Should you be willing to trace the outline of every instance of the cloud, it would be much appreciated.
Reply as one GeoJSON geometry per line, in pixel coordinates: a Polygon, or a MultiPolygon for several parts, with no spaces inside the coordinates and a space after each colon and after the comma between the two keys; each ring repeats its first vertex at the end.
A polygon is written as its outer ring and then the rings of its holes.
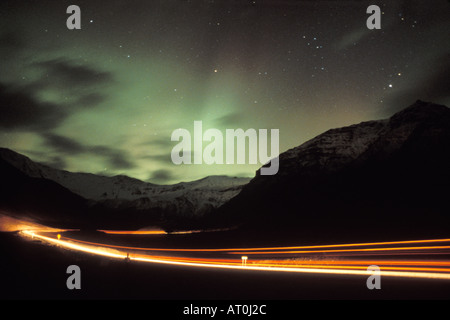
{"type": "Polygon", "coordinates": [[[109,165],[115,169],[129,169],[134,168],[134,164],[129,159],[125,151],[105,146],[90,146],[84,145],[72,139],[51,133],[43,133],[42,136],[44,138],[46,146],[56,151],[60,154],[67,156],[80,155],[86,154],[95,157],[100,157],[109,163],[109,165]]]}
{"type": "Polygon", "coordinates": [[[173,141],[172,142],[169,134],[167,137],[154,137],[143,142],[139,143],[139,147],[145,147],[145,153],[139,158],[145,160],[149,160],[157,162],[164,164],[172,164],[171,155],[172,148],[179,142],[173,141]]]}
{"type": "Polygon", "coordinates": [[[97,92],[92,93],[86,94],[78,98],[73,104],[74,106],[87,107],[93,107],[100,104],[101,103],[106,100],[106,96],[97,92]]]}
{"type": "MultiPolygon", "coordinates": [[[[100,71],[90,66],[80,65],[66,59],[55,59],[42,62],[34,63],[30,66],[39,68],[41,73],[39,78],[24,84],[8,83],[0,83],[0,128],[12,130],[50,131],[60,125],[67,117],[76,112],[81,108],[94,107],[105,101],[108,96],[101,90],[115,82],[112,73],[100,71]],[[51,100],[43,100],[43,96],[54,96],[51,100]]],[[[0,38],[0,49],[12,46],[20,46],[20,39],[13,34],[3,34],[0,38]]]]}
{"type": "Polygon", "coordinates": [[[37,130],[47,130],[58,126],[67,116],[67,110],[58,107],[56,104],[48,102],[42,102],[35,98],[32,93],[23,89],[8,85],[0,82],[0,128],[12,130],[18,129],[37,130]]]}
{"type": "Polygon", "coordinates": [[[49,153],[42,150],[24,149],[16,149],[14,150],[22,154],[31,157],[35,162],[38,158],[37,162],[51,167],[54,168],[64,170],[67,166],[67,164],[64,158],[60,156],[53,156],[49,154],[49,153]]]}
{"type": "Polygon", "coordinates": [[[363,27],[356,29],[344,35],[337,45],[337,50],[344,50],[350,47],[354,44],[359,42],[369,35],[371,34],[371,30],[370,30],[366,27],[363,27]]]}
{"type": "Polygon", "coordinates": [[[165,149],[169,150],[170,149],[174,146],[175,142],[171,141],[171,136],[169,135],[166,136],[168,137],[161,137],[153,138],[150,140],[143,142],[142,145],[156,146],[165,149]]]}
{"type": "Polygon", "coordinates": [[[151,181],[149,182],[160,183],[167,183],[174,179],[174,177],[171,171],[165,169],[161,169],[159,170],[153,171],[149,179],[151,181]]]}
{"type": "Polygon", "coordinates": [[[62,157],[58,156],[53,156],[55,157],[51,157],[48,161],[47,160],[44,164],[50,167],[62,170],[66,168],[67,164],[65,160],[62,157]]]}
{"type": "Polygon", "coordinates": [[[45,142],[48,146],[57,151],[64,154],[79,154],[84,153],[88,151],[87,147],[84,146],[72,139],[51,133],[45,133],[42,135],[45,140],[45,142]]]}
{"type": "Polygon", "coordinates": [[[114,75],[110,72],[102,71],[90,66],[78,63],[72,60],[58,58],[58,59],[36,62],[30,65],[40,71],[41,75],[39,79],[27,85],[34,92],[50,92],[59,97],[58,102],[63,102],[71,107],[80,108],[93,107],[98,105],[107,99],[104,89],[108,88],[115,83],[114,75]]]}
{"type": "Polygon", "coordinates": [[[112,73],[98,70],[89,66],[78,64],[70,60],[59,58],[35,63],[31,66],[42,68],[48,75],[48,78],[53,81],[58,80],[57,84],[69,87],[90,87],[94,85],[109,83],[113,82],[114,79],[112,73]]]}
{"type": "Polygon", "coordinates": [[[151,160],[158,162],[167,164],[171,164],[172,162],[170,153],[166,154],[154,155],[148,155],[141,158],[151,160]]]}
{"type": "Polygon", "coordinates": [[[87,152],[96,155],[100,155],[106,159],[114,169],[130,169],[134,168],[134,165],[126,156],[124,151],[115,149],[110,147],[102,146],[95,146],[93,147],[88,147],[87,152]]]}

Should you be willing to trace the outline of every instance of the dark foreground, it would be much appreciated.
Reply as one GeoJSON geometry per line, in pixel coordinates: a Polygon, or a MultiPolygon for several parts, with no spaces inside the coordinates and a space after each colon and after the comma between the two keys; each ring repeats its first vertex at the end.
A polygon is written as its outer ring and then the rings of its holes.
{"type": "Polygon", "coordinates": [[[450,299],[450,281],[396,278],[385,277],[381,279],[381,290],[369,290],[366,286],[366,278],[358,276],[347,276],[261,272],[238,270],[227,270],[174,266],[120,261],[43,245],[37,242],[27,241],[11,233],[0,233],[0,271],[3,278],[0,288],[0,296],[1,300],[18,299],[139,299],[162,300],[278,300],[325,299],[450,299]],[[65,282],[69,276],[66,272],[67,266],[76,264],[81,268],[81,290],[68,290],[65,282]]]}

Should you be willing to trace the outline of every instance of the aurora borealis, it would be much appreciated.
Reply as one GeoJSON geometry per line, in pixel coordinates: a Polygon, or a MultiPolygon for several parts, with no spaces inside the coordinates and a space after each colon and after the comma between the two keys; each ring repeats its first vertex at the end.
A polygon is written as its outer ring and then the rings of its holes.
{"type": "Polygon", "coordinates": [[[148,1],[17,1],[0,2],[0,146],[9,148],[60,169],[110,175],[123,174],[154,183],[172,183],[192,180],[215,174],[252,176],[259,165],[205,165],[175,166],[169,157],[175,143],[170,140],[171,132],[178,128],[193,129],[193,121],[200,120],[205,128],[280,129],[280,152],[286,151],[329,129],[389,116],[419,99],[450,105],[450,90],[447,79],[450,67],[448,32],[450,26],[448,1],[375,1],[180,1],[170,0],[148,1]],[[366,8],[372,4],[382,9],[381,30],[368,30],[366,8]],[[81,30],[68,30],[66,8],[74,3],[81,8],[81,30]]]}

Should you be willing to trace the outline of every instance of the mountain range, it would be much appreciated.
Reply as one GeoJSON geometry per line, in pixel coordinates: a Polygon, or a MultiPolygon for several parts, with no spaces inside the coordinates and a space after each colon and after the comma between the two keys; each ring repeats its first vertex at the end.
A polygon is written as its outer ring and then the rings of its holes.
{"type": "MultiPolygon", "coordinates": [[[[102,225],[101,219],[105,219],[104,224],[109,225],[111,221],[118,220],[115,224],[119,227],[124,226],[137,219],[143,223],[162,224],[173,219],[197,219],[218,207],[239,193],[241,189],[250,179],[224,176],[210,176],[199,180],[171,185],[158,185],[121,175],[111,177],[85,173],[76,173],[52,168],[46,165],[35,162],[23,155],[5,148],[0,148],[0,166],[3,170],[2,188],[4,191],[1,203],[12,205],[16,211],[25,212],[33,217],[32,213],[35,208],[29,205],[31,197],[38,192],[49,189],[73,198],[61,207],[62,211],[73,208],[73,201],[81,212],[85,212],[82,219],[95,220],[97,225],[102,225]],[[28,190],[31,185],[45,183],[47,186],[39,190],[28,190]]],[[[40,197],[49,207],[53,207],[55,197],[50,194],[40,197]]],[[[80,212],[76,212],[73,217],[80,217],[80,212]]]]}
{"type": "Polygon", "coordinates": [[[450,206],[447,200],[450,189],[450,110],[447,106],[418,101],[387,119],[364,122],[346,127],[329,130],[306,142],[279,155],[279,172],[272,176],[259,175],[259,169],[253,179],[214,176],[195,181],[164,186],[153,184],[124,176],[108,177],[85,173],[73,173],[48,167],[8,149],[0,149],[0,169],[2,177],[0,188],[0,205],[4,210],[39,218],[40,222],[88,225],[92,227],[139,228],[156,225],[169,229],[186,229],[194,227],[223,227],[240,226],[241,232],[264,236],[281,237],[287,234],[305,238],[344,239],[349,236],[394,238],[410,236],[414,237],[448,235],[450,206]]]}

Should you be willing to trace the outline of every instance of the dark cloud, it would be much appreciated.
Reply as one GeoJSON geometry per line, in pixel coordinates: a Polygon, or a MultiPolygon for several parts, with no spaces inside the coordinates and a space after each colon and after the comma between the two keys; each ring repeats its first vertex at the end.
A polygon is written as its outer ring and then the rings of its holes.
{"type": "Polygon", "coordinates": [[[13,130],[17,129],[38,130],[48,130],[58,126],[67,116],[67,111],[52,103],[46,102],[41,102],[34,97],[32,93],[23,89],[1,83],[0,84],[0,128],[13,130]]]}
{"type": "MultiPolygon", "coordinates": [[[[102,93],[101,86],[110,85],[113,81],[112,73],[99,71],[94,68],[82,65],[78,65],[70,61],[62,59],[56,59],[32,64],[41,69],[42,73],[39,79],[28,83],[19,85],[14,83],[0,83],[0,128],[14,130],[49,131],[57,127],[71,114],[76,112],[78,108],[97,106],[108,98],[102,93]],[[49,91],[57,92],[61,96],[65,95],[71,99],[54,102],[41,101],[40,96],[49,91]]],[[[11,34],[4,34],[0,39],[0,48],[11,46],[20,46],[19,38],[11,34]]]]}
{"type": "MultiPolygon", "coordinates": [[[[173,162],[171,156],[171,152],[170,150],[167,154],[149,155],[142,156],[141,159],[155,161],[164,164],[173,164],[173,162]]],[[[192,150],[185,150],[184,153],[185,156],[191,159],[192,164],[193,163],[195,156],[195,152],[192,150]]],[[[173,141],[174,145],[177,143],[173,141]]],[[[181,156],[182,152],[180,152],[181,156]]]]}
{"type": "Polygon", "coordinates": [[[88,152],[88,148],[79,143],[72,139],[51,133],[44,133],[42,135],[45,140],[45,143],[53,149],[61,153],[69,155],[72,154],[79,154],[88,152]]]}
{"type": "Polygon", "coordinates": [[[111,166],[115,169],[129,169],[134,168],[134,165],[128,158],[125,151],[105,146],[90,146],[84,145],[72,139],[51,133],[45,133],[41,135],[45,140],[45,144],[52,149],[58,152],[59,154],[67,156],[86,154],[103,158],[111,166]]]}
{"type": "Polygon", "coordinates": [[[56,156],[52,157],[47,161],[42,164],[44,164],[50,167],[62,170],[66,168],[67,164],[65,160],[61,157],[59,156],[56,156]]]}
{"type": "Polygon", "coordinates": [[[21,86],[28,92],[37,94],[46,90],[54,90],[69,96],[81,106],[98,104],[104,100],[104,95],[99,91],[114,83],[114,78],[112,73],[98,70],[90,66],[77,64],[75,61],[60,58],[58,59],[32,63],[30,67],[38,71],[40,75],[38,79],[21,86]]]}
{"type": "Polygon", "coordinates": [[[142,147],[147,147],[150,153],[161,153],[161,151],[165,151],[170,152],[170,151],[177,142],[171,140],[171,135],[169,134],[166,136],[161,136],[153,137],[144,141],[139,143],[139,147],[144,146],[142,147]]]}
{"type": "Polygon", "coordinates": [[[111,148],[112,147],[100,146],[96,146],[92,147],[87,147],[88,152],[94,154],[103,156],[115,169],[130,169],[135,167],[132,162],[128,160],[126,156],[124,151],[111,148]]]}
{"type": "Polygon", "coordinates": [[[86,107],[92,107],[97,105],[106,100],[106,96],[97,92],[93,92],[95,93],[90,93],[79,97],[73,105],[75,106],[86,107]]]}
{"type": "Polygon", "coordinates": [[[165,137],[158,137],[150,139],[147,141],[141,143],[140,145],[147,145],[151,148],[155,146],[159,148],[160,147],[167,149],[171,149],[174,145],[174,143],[175,142],[171,141],[171,137],[172,136],[168,135],[165,137]]]}
{"type": "Polygon", "coordinates": [[[42,150],[17,149],[16,151],[20,153],[29,157],[35,161],[35,159],[39,159],[38,162],[44,165],[50,166],[50,167],[63,170],[67,167],[67,164],[64,158],[60,156],[56,156],[49,154],[49,153],[42,150]]]}
{"type": "Polygon", "coordinates": [[[70,87],[76,86],[79,87],[90,87],[94,85],[109,83],[113,81],[112,73],[98,70],[89,66],[78,64],[70,60],[60,58],[36,63],[32,66],[40,67],[48,74],[48,78],[52,80],[57,80],[59,85],[70,87]]]}
{"type": "Polygon", "coordinates": [[[169,152],[168,154],[152,155],[150,155],[142,157],[142,159],[146,159],[162,163],[170,164],[171,162],[172,164],[171,155],[169,152]]]}
{"type": "Polygon", "coordinates": [[[33,63],[30,66],[39,71],[40,75],[39,79],[29,83],[25,87],[27,91],[36,94],[48,92],[56,93],[62,98],[58,103],[66,105],[72,110],[77,108],[92,107],[96,106],[105,101],[108,97],[104,89],[108,89],[114,82],[113,74],[110,72],[101,71],[91,66],[80,64],[71,60],[61,58],[33,63]]]}
{"type": "Polygon", "coordinates": [[[161,169],[159,170],[153,171],[149,179],[151,181],[149,182],[160,183],[167,183],[171,181],[174,177],[170,170],[161,169]]]}
{"type": "Polygon", "coordinates": [[[145,146],[148,151],[146,154],[141,157],[141,159],[154,161],[165,164],[172,164],[171,155],[171,151],[178,142],[174,141],[171,141],[171,136],[166,137],[159,137],[153,138],[147,141],[140,143],[139,146],[145,146]]]}

